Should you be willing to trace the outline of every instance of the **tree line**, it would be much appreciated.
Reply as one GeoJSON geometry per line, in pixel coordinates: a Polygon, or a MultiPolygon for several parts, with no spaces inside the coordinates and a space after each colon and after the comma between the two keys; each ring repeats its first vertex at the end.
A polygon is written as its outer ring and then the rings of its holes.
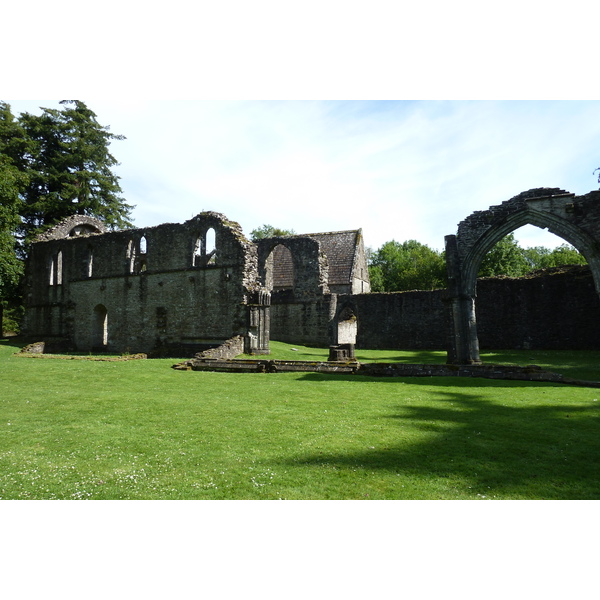
{"type": "Polygon", "coordinates": [[[35,236],[67,217],[78,214],[99,218],[111,229],[131,227],[130,214],[133,207],[125,202],[118,178],[112,169],[119,164],[109,150],[112,141],[126,139],[110,132],[108,127],[99,125],[95,113],[79,100],[63,100],[60,109],[43,108],[40,115],[25,113],[15,116],[7,102],[0,102],[0,313],[7,308],[12,321],[18,319],[20,305],[19,286],[23,273],[23,261],[29,245],[35,236]]]}
{"type": "MultiPolygon", "coordinates": [[[[428,290],[445,288],[447,284],[445,258],[445,254],[415,240],[409,240],[401,243],[393,240],[385,243],[377,251],[367,250],[371,288],[375,292],[387,292],[413,290],[428,290]]],[[[572,246],[564,244],[552,249],[541,246],[521,248],[512,233],[498,242],[485,256],[479,268],[478,277],[500,276],[521,277],[535,270],[561,266],[587,264],[585,258],[572,246]]]]}

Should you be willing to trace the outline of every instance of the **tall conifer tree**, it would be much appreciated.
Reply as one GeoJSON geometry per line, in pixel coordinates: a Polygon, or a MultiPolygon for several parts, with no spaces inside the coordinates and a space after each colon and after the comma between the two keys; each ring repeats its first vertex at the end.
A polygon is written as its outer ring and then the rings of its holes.
{"type": "Polygon", "coordinates": [[[131,226],[129,218],[132,207],[124,202],[118,176],[111,169],[119,163],[108,150],[112,140],[123,140],[123,136],[110,133],[108,128],[99,124],[94,113],[83,102],[76,100],[64,100],[62,110],[43,108],[41,115],[21,114],[18,122],[24,133],[25,145],[23,154],[19,157],[20,165],[29,177],[29,183],[22,195],[24,203],[20,233],[28,241],[38,232],[66,217],[76,214],[82,214],[99,218],[110,228],[122,228],[131,226]]]}

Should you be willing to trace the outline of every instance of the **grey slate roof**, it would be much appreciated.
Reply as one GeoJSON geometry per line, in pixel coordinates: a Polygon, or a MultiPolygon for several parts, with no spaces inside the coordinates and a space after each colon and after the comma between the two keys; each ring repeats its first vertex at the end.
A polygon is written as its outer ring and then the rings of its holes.
{"type": "Polygon", "coordinates": [[[361,230],[351,230],[346,231],[306,234],[298,237],[309,237],[319,242],[323,251],[327,257],[329,268],[329,285],[337,285],[350,284],[352,280],[352,273],[361,230]]]}

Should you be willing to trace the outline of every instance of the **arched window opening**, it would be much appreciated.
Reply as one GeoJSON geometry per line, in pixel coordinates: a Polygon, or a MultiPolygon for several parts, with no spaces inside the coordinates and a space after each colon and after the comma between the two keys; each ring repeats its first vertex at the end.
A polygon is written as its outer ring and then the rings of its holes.
{"type": "Polygon", "coordinates": [[[49,262],[49,285],[52,286],[54,285],[54,258],[52,257],[49,262]]]}
{"type": "Polygon", "coordinates": [[[206,249],[205,251],[207,264],[216,264],[217,255],[216,248],[216,234],[214,229],[212,228],[207,230],[205,237],[206,249]]]}
{"type": "Polygon", "coordinates": [[[199,235],[194,244],[194,249],[192,259],[193,266],[204,266],[214,264],[216,264],[217,253],[216,250],[216,234],[214,228],[209,228],[204,235],[205,236],[199,235]]]}
{"type": "Polygon", "coordinates": [[[271,289],[274,291],[293,289],[295,280],[295,269],[293,257],[291,252],[286,246],[279,244],[273,250],[267,262],[267,280],[271,285],[271,289]]]}
{"type": "Polygon", "coordinates": [[[52,255],[49,261],[49,278],[48,282],[50,286],[58,285],[62,285],[62,251],[59,251],[56,255],[52,255]]]}
{"type": "Polygon", "coordinates": [[[205,240],[206,238],[206,246],[205,253],[208,255],[212,253],[216,250],[216,234],[214,228],[209,228],[206,233],[205,240]]]}
{"type": "Polygon", "coordinates": [[[99,304],[94,309],[94,313],[93,317],[94,321],[93,332],[94,339],[93,340],[93,348],[105,349],[108,345],[108,318],[106,306],[99,304]]]}
{"type": "Polygon", "coordinates": [[[146,254],[147,252],[147,241],[145,236],[142,236],[140,240],[140,245],[139,243],[140,250],[140,254],[146,254]]]}
{"type": "Polygon", "coordinates": [[[57,262],[56,271],[56,281],[57,285],[62,285],[63,279],[63,256],[62,251],[59,251],[56,258],[56,264],[57,262]]]}
{"type": "Polygon", "coordinates": [[[129,273],[134,273],[135,269],[135,263],[136,255],[135,246],[133,240],[130,240],[127,247],[126,258],[128,263],[129,273]]]}
{"type": "Polygon", "coordinates": [[[201,262],[202,250],[202,239],[199,235],[195,241],[193,254],[192,261],[192,266],[200,266],[201,262]]]}
{"type": "Polygon", "coordinates": [[[86,270],[87,272],[87,277],[92,277],[93,273],[93,252],[91,248],[88,249],[87,266],[86,270]]]}

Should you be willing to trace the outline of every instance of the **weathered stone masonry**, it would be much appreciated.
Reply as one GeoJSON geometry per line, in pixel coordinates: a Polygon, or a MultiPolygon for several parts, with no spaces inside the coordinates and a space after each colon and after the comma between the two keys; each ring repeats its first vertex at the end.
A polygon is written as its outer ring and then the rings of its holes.
{"type": "Polygon", "coordinates": [[[284,341],[289,330],[301,344],[303,336],[298,332],[304,328],[307,342],[328,344],[336,338],[332,322],[335,316],[336,296],[330,288],[347,293],[370,288],[361,230],[266,239],[256,244],[245,239],[238,224],[217,213],[205,212],[182,224],[166,224],[155,227],[106,233],[101,222],[88,217],[76,216],[62,222],[38,238],[32,246],[27,265],[25,302],[26,312],[23,328],[24,335],[45,340],[47,350],[61,346],[69,350],[90,351],[137,352],[189,355],[229,342],[228,348],[237,350],[242,339],[245,353],[268,353],[271,326],[284,341]]]}
{"type": "Polygon", "coordinates": [[[270,330],[272,339],[300,344],[327,346],[342,343],[349,327],[354,327],[351,316],[342,314],[344,309],[338,302],[340,295],[370,293],[370,283],[362,233],[361,229],[355,230],[301,235],[282,238],[271,238],[258,241],[259,267],[263,284],[272,291],[272,304],[270,314],[270,330]]]}
{"type": "Polygon", "coordinates": [[[27,266],[25,292],[26,314],[22,332],[45,342],[48,352],[60,342],[67,350],[166,353],[188,356],[229,340],[230,354],[242,349],[257,354],[268,352],[270,338],[299,344],[341,347],[354,344],[363,348],[449,349],[449,361],[458,364],[477,364],[480,348],[597,348],[600,344],[600,246],[600,191],[578,197],[558,189],[532,189],[488,210],[476,212],[459,224],[457,235],[445,237],[450,286],[445,290],[371,294],[361,230],[265,239],[253,244],[243,236],[240,226],[217,213],[205,212],[182,224],[166,224],[155,227],[106,233],[100,221],[82,216],[72,217],[44,234],[33,244],[27,266]],[[527,223],[547,228],[577,248],[588,259],[589,267],[548,272],[528,279],[475,279],[482,257],[503,236],[527,223]]]}
{"type": "Polygon", "coordinates": [[[477,211],[459,224],[457,235],[446,236],[446,256],[448,279],[447,301],[448,343],[448,361],[457,364],[476,364],[480,362],[476,312],[476,276],[483,257],[499,241],[506,235],[524,225],[528,224],[547,229],[573,245],[587,260],[595,283],[596,292],[600,293],[600,191],[594,191],[580,197],[557,188],[537,188],[522,193],[485,211],[477,211]]]}
{"type": "MultiPolygon", "coordinates": [[[[592,273],[587,265],[543,270],[525,278],[498,277],[478,279],[476,313],[479,344],[481,349],[600,349],[600,300],[595,290],[592,273]]],[[[447,322],[445,290],[436,290],[342,296],[337,297],[338,304],[350,303],[356,316],[358,325],[356,343],[357,348],[402,349],[447,349],[447,322]]]]}
{"type": "Polygon", "coordinates": [[[104,233],[103,225],[94,219],[75,216],[46,233],[32,246],[26,273],[26,314],[22,332],[42,338],[59,339],[74,350],[102,350],[120,352],[184,352],[188,354],[219,344],[236,335],[244,336],[246,351],[257,353],[268,351],[268,317],[269,295],[258,283],[257,248],[243,236],[240,226],[217,213],[205,212],[182,224],[166,224],[155,227],[104,233]]]}

